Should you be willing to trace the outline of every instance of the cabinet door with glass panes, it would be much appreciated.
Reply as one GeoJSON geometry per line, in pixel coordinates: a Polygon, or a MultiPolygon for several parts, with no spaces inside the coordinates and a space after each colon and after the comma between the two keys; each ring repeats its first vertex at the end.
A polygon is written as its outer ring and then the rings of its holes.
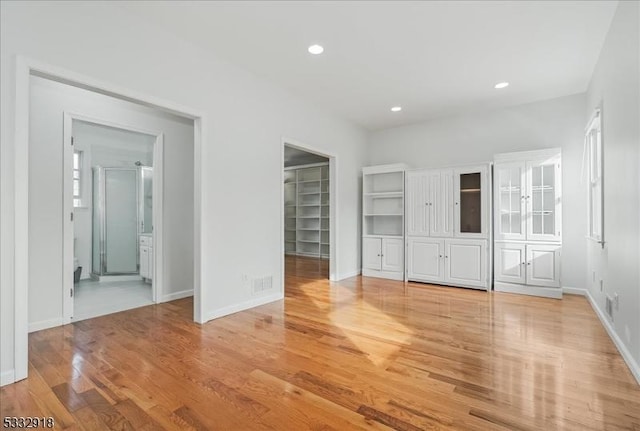
{"type": "Polygon", "coordinates": [[[489,229],[488,217],[489,213],[488,209],[487,166],[477,166],[479,167],[459,168],[454,171],[454,237],[487,238],[489,229]]]}
{"type": "Polygon", "coordinates": [[[561,216],[560,212],[561,204],[561,186],[560,163],[559,158],[554,157],[536,161],[530,161],[526,162],[527,176],[527,186],[526,203],[528,216],[527,227],[527,240],[561,241],[561,216]]]}
{"type": "Polygon", "coordinates": [[[496,164],[494,167],[494,192],[497,204],[494,210],[496,214],[495,221],[495,234],[496,240],[526,240],[526,167],[525,162],[514,162],[512,163],[496,164]]]}

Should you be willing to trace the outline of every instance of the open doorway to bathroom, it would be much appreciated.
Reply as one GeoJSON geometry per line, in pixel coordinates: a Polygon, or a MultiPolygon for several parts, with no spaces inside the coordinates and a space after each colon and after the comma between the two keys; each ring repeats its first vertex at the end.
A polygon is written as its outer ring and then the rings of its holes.
{"type": "Polygon", "coordinates": [[[70,134],[73,143],[66,150],[65,159],[72,159],[71,172],[65,172],[65,178],[70,177],[65,188],[66,199],[73,202],[73,222],[69,225],[73,232],[73,293],[68,300],[73,302],[66,307],[66,312],[76,321],[152,304],[155,302],[154,286],[153,217],[154,146],[161,146],[158,136],[92,122],[70,118],[70,130],[65,130],[65,134],[70,134]]]}
{"type": "Polygon", "coordinates": [[[327,279],[330,275],[331,239],[330,174],[330,159],[320,154],[314,153],[285,142],[284,149],[284,253],[285,277],[294,277],[304,279],[327,279]]]}
{"type": "Polygon", "coordinates": [[[28,224],[27,299],[28,333],[155,303],[179,300],[194,310],[198,307],[193,299],[196,269],[195,248],[195,127],[194,120],[158,109],[31,73],[28,77],[28,224]]]}

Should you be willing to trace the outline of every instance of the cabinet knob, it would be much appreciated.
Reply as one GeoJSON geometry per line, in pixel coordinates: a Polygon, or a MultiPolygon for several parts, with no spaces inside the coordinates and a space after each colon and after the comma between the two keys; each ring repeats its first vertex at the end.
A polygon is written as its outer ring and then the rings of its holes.
{"type": "Polygon", "coordinates": [[[531,262],[528,262],[527,265],[531,265],[531,262]]]}
{"type": "Polygon", "coordinates": [[[520,263],[523,265],[525,265],[525,262],[520,263]]]}
{"type": "Polygon", "coordinates": [[[450,256],[446,256],[445,254],[445,258],[448,258],[450,256]]]}

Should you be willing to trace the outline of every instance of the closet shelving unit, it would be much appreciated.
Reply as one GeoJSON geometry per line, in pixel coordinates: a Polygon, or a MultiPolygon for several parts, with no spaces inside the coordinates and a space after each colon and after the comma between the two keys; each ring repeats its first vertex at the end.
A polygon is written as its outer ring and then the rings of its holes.
{"type": "Polygon", "coordinates": [[[296,170],[285,170],[284,175],[284,214],[285,220],[284,224],[285,232],[285,254],[296,254],[296,215],[297,217],[296,203],[297,187],[296,174],[296,170]]]}
{"type": "Polygon", "coordinates": [[[329,258],[329,170],[328,163],[315,164],[285,168],[284,186],[285,190],[284,210],[285,218],[285,253],[295,255],[329,258]]]}

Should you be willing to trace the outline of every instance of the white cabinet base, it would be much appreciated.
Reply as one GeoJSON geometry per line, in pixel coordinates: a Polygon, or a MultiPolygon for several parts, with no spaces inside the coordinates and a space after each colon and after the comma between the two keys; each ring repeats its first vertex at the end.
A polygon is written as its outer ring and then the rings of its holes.
{"type": "Polygon", "coordinates": [[[544,287],[527,285],[507,283],[495,281],[494,284],[494,290],[497,292],[502,292],[513,293],[544,297],[556,299],[562,299],[562,289],[558,287],[544,287]]]}
{"type": "Polygon", "coordinates": [[[444,260],[445,252],[443,239],[423,238],[408,238],[407,243],[408,255],[407,276],[407,280],[429,282],[441,282],[444,278],[444,260]]]}
{"type": "Polygon", "coordinates": [[[139,238],[139,273],[143,280],[147,282],[151,283],[153,276],[154,271],[153,262],[153,243],[151,235],[141,235],[139,238]]]}
{"type": "Polygon", "coordinates": [[[362,275],[366,276],[391,279],[396,280],[404,280],[404,239],[398,238],[364,237],[362,245],[362,275]]]}
{"type": "Polygon", "coordinates": [[[387,271],[380,271],[368,269],[363,268],[362,273],[363,276],[381,278],[404,281],[404,277],[403,273],[387,271]]]}
{"type": "Polygon", "coordinates": [[[561,244],[543,244],[528,242],[495,242],[495,274],[494,289],[498,291],[561,299],[562,295],[560,272],[561,244]]]}
{"type": "Polygon", "coordinates": [[[447,286],[471,288],[481,290],[490,290],[490,281],[487,275],[487,260],[490,255],[489,245],[486,240],[466,239],[408,238],[407,243],[408,250],[407,273],[407,280],[444,285],[447,286]]]}
{"type": "Polygon", "coordinates": [[[486,289],[488,286],[488,281],[486,273],[487,267],[487,240],[471,240],[457,239],[455,240],[447,240],[445,247],[445,281],[457,286],[472,286],[486,289]]]}

